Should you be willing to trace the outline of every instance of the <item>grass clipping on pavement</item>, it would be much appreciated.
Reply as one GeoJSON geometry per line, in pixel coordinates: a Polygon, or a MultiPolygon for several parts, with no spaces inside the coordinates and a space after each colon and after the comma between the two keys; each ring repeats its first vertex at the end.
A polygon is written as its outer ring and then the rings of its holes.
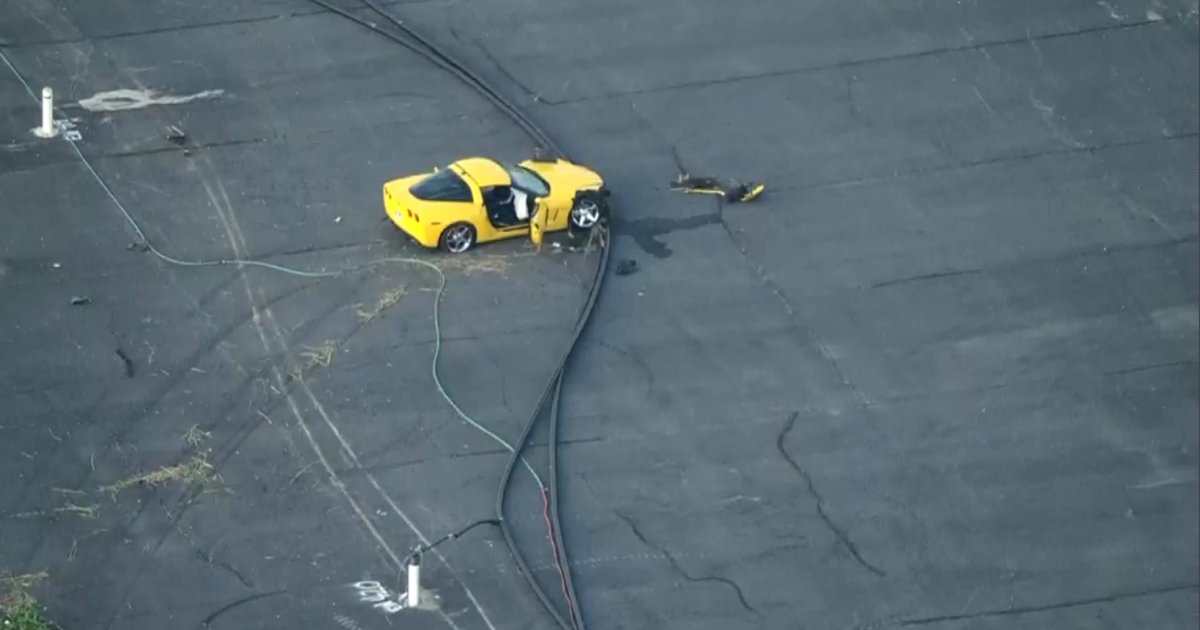
{"type": "MultiPolygon", "coordinates": [[[[209,461],[210,450],[203,447],[212,434],[193,426],[182,437],[193,451],[192,456],[177,464],[164,466],[152,471],[144,472],[99,488],[113,495],[137,486],[162,486],[172,482],[179,482],[204,488],[220,480],[213,464],[209,461]]],[[[44,572],[16,575],[0,572],[0,630],[61,630],[60,626],[49,619],[45,614],[44,608],[29,591],[50,577],[44,572]]],[[[65,506],[42,511],[33,511],[16,515],[20,517],[44,516],[68,513],[76,514],[88,518],[96,518],[99,507],[93,505],[83,506],[68,502],[65,506]]],[[[84,491],[56,489],[67,494],[84,495],[84,491]]]]}
{"type": "Polygon", "coordinates": [[[43,608],[27,590],[49,576],[44,571],[42,573],[0,577],[0,630],[59,630],[59,627],[45,616],[43,608]]]}

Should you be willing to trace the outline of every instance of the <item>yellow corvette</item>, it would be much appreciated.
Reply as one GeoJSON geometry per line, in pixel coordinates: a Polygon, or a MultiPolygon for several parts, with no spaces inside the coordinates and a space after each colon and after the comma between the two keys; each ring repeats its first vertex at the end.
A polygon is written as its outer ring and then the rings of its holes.
{"type": "Polygon", "coordinates": [[[460,159],[444,168],[387,181],[383,187],[384,210],[396,226],[426,248],[438,248],[454,254],[465,252],[477,244],[527,235],[540,246],[545,233],[573,228],[587,231],[598,223],[606,213],[608,192],[601,177],[592,170],[562,159],[550,161],[527,160],[515,165],[481,157],[460,159]]]}

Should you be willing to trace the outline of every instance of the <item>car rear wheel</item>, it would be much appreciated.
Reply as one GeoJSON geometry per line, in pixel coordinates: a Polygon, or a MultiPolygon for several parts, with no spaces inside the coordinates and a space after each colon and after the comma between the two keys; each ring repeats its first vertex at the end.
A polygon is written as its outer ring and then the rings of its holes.
{"type": "Polygon", "coordinates": [[[467,223],[455,223],[445,229],[440,238],[440,245],[441,249],[447,252],[456,254],[465,252],[471,248],[475,243],[476,237],[476,232],[473,226],[467,223]]]}
{"type": "Polygon", "coordinates": [[[605,209],[605,202],[600,195],[592,193],[583,193],[577,197],[571,210],[570,219],[572,227],[584,230],[588,230],[602,219],[605,209]]]}

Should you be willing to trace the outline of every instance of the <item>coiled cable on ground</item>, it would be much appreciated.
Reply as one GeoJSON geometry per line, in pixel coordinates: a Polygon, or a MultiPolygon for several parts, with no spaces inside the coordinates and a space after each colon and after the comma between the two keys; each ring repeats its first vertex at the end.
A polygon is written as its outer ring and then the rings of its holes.
{"type": "MultiPolygon", "coordinates": [[[[434,270],[440,279],[434,302],[435,355],[431,364],[431,375],[440,394],[463,420],[509,450],[511,455],[497,491],[496,518],[474,523],[466,529],[482,524],[499,524],[509,549],[526,579],[546,609],[562,628],[582,630],[583,623],[563,542],[558,511],[557,462],[557,431],[564,369],[589,320],[604,279],[609,257],[609,248],[605,240],[587,301],[581,309],[571,338],[539,402],[525,426],[515,447],[465,413],[448,393],[438,374],[442,335],[440,329],[440,304],[445,288],[445,275],[437,265],[421,259],[402,257],[386,257],[339,269],[305,270],[248,258],[227,258],[192,260],[176,258],[159,249],[147,236],[141,226],[75,143],[67,141],[75,154],[149,251],[156,257],[172,265],[183,267],[258,267],[304,278],[327,278],[387,263],[411,264],[434,270]],[[545,504],[554,561],[560,575],[571,621],[565,621],[538,584],[518,548],[503,513],[512,472],[518,460],[522,462],[541,490],[545,504]],[[549,486],[544,482],[522,454],[530,434],[547,402],[551,403],[549,456],[551,473],[549,486]]],[[[517,124],[544,149],[549,149],[561,157],[565,157],[557,143],[518,109],[475,74],[370,0],[360,0],[426,48],[421,48],[404,39],[323,0],[310,1],[385,36],[422,56],[452,74],[477,91],[517,124]]],[[[38,101],[37,94],[1,50],[0,58],[18,79],[33,100],[38,101]]],[[[455,538],[463,530],[438,541],[455,538]]],[[[607,229],[602,223],[592,229],[607,229]]]]}
{"type": "MultiPolygon", "coordinates": [[[[447,397],[457,413],[505,447],[511,454],[497,492],[496,515],[507,545],[525,578],[547,611],[564,630],[583,630],[584,626],[561,533],[562,529],[558,511],[557,458],[557,433],[563,376],[565,367],[589,321],[606,274],[610,251],[609,240],[606,236],[601,247],[601,254],[587,300],[581,309],[573,333],[543,394],[522,431],[515,448],[472,420],[447,397]],[[518,460],[523,462],[537,483],[545,501],[553,559],[560,576],[571,622],[565,621],[537,582],[517,546],[504,514],[504,504],[507,497],[512,472],[518,460]],[[533,428],[548,402],[550,405],[550,437],[548,447],[551,472],[549,485],[545,484],[521,455],[533,428]]],[[[361,25],[402,45],[451,73],[487,99],[543,147],[564,158],[564,153],[551,137],[475,73],[440,48],[393,16],[372,0],[360,0],[363,4],[388,21],[421,46],[324,0],[309,1],[361,25]]],[[[605,230],[608,226],[599,224],[592,229],[605,230]]]]}

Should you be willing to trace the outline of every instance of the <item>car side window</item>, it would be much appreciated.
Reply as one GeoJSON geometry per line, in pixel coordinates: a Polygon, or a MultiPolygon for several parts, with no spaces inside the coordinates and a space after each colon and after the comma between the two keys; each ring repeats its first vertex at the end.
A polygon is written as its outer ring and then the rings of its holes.
{"type": "Polygon", "coordinates": [[[426,178],[412,187],[410,191],[416,198],[429,201],[473,202],[472,192],[466,182],[453,171],[449,169],[443,169],[426,178]]]}

